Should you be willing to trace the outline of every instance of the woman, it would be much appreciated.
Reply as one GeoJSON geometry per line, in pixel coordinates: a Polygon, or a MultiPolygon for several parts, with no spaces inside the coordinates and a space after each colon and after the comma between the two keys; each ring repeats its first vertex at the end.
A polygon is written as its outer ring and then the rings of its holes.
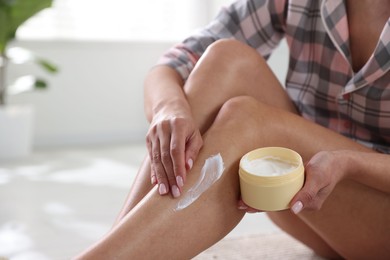
{"type": "Polygon", "coordinates": [[[220,240],[239,223],[245,213],[255,211],[239,200],[238,163],[242,155],[253,149],[268,146],[281,146],[290,148],[300,153],[306,164],[306,178],[304,186],[291,201],[291,210],[267,213],[279,227],[314,250],[317,254],[327,258],[380,259],[390,256],[390,156],[390,2],[386,0],[328,0],[318,1],[240,0],[223,10],[210,25],[166,53],[158,65],[151,70],[145,81],[145,108],[147,117],[151,123],[147,137],[148,155],[145,159],[116,225],[103,239],[78,257],[85,259],[189,259],[220,240]],[[221,178],[184,210],[175,210],[178,202],[196,182],[207,158],[219,152],[222,157],[225,169],[221,178]],[[264,60],[283,37],[286,37],[290,50],[290,62],[285,88],[278,82],[264,60]]]}

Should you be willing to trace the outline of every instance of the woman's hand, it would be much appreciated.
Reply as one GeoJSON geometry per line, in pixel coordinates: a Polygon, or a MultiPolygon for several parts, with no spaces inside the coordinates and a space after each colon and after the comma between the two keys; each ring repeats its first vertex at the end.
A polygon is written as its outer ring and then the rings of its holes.
{"type": "Polygon", "coordinates": [[[247,213],[254,213],[265,212],[251,207],[244,203],[245,202],[241,199],[240,199],[237,206],[239,210],[243,210],[247,213]]]}
{"type": "Polygon", "coordinates": [[[342,152],[338,152],[322,151],[313,156],[311,160],[305,165],[305,183],[302,189],[296,194],[291,202],[291,210],[297,215],[303,208],[313,210],[319,210],[322,206],[324,202],[333,190],[336,184],[346,177],[347,172],[346,169],[346,164],[342,152]]]}
{"type": "MultiPolygon", "coordinates": [[[[305,166],[306,177],[304,186],[294,197],[291,202],[291,209],[296,215],[303,209],[319,210],[326,199],[333,190],[336,184],[345,177],[346,173],[344,161],[341,157],[341,153],[337,152],[332,152],[324,151],[316,154],[305,166]]],[[[238,202],[238,209],[244,210],[248,213],[253,213],[262,212],[262,211],[252,208],[247,205],[240,199],[238,202]]]]}
{"type": "Polygon", "coordinates": [[[161,111],[154,116],[149,129],[146,140],[151,163],[151,183],[159,185],[158,190],[161,195],[171,192],[174,197],[180,196],[181,190],[184,184],[186,177],[186,171],[192,168],[193,162],[196,158],[203,143],[201,135],[190,112],[182,108],[174,109],[171,108],[170,111],[161,111]]]}

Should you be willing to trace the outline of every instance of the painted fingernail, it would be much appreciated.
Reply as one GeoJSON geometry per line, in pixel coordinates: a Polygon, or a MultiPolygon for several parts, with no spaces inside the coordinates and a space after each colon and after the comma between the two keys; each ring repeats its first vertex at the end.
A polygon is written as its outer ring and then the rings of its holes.
{"type": "Polygon", "coordinates": [[[244,205],[239,205],[238,209],[240,210],[244,210],[248,209],[248,207],[244,205]]]}
{"type": "Polygon", "coordinates": [[[159,186],[159,194],[162,195],[166,194],[167,192],[167,190],[165,184],[161,183],[159,186]]]}
{"type": "Polygon", "coordinates": [[[193,160],[191,159],[189,159],[187,163],[189,167],[190,171],[192,169],[193,165],[193,160]]]}
{"type": "Polygon", "coordinates": [[[176,179],[176,181],[178,185],[180,188],[184,186],[183,178],[181,176],[177,176],[176,179]]]}
{"type": "Polygon", "coordinates": [[[151,184],[153,185],[157,183],[157,180],[155,176],[153,175],[151,178],[151,184]]]}
{"type": "Polygon", "coordinates": [[[292,207],[291,210],[296,214],[300,213],[303,208],[303,203],[301,201],[297,201],[292,207]]]}
{"type": "Polygon", "coordinates": [[[179,188],[175,185],[173,185],[171,189],[172,189],[172,193],[175,198],[179,197],[180,196],[180,192],[179,188]]]}

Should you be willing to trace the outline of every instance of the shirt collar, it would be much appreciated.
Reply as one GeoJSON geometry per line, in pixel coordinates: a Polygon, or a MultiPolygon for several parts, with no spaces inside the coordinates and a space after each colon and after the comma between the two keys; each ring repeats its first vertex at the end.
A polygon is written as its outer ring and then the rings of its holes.
{"type": "Polygon", "coordinates": [[[321,7],[321,17],[326,30],[331,40],[335,46],[347,61],[351,64],[351,56],[349,46],[349,33],[347,16],[345,4],[343,0],[323,0],[321,7]]]}
{"type": "MultiPolygon", "coordinates": [[[[390,70],[390,18],[389,18],[383,29],[374,52],[365,65],[355,74],[353,76],[347,85],[344,94],[361,88],[374,81],[390,70]]],[[[352,60],[350,51],[349,34],[347,15],[345,3],[343,0],[323,0],[321,7],[321,17],[326,30],[330,38],[335,46],[341,54],[347,61],[351,67],[352,72],[352,60]]]]}
{"type": "Polygon", "coordinates": [[[360,89],[368,84],[373,82],[382,76],[390,70],[390,18],[389,18],[383,29],[376,47],[373,53],[367,62],[360,71],[356,73],[347,86],[345,91],[350,92],[356,89],[360,89]]]}

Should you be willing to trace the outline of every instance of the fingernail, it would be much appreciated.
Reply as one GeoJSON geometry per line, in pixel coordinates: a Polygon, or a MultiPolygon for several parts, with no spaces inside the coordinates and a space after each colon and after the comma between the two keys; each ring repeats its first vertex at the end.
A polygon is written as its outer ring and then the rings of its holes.
{"type": "Polygon", "coordinates": [[[241,205],[237,208],[240,210],[244,210],[248,209],[248,207],[244,205],[241,205]]]}
{"type": "Polygon", "coordinates": [[[180,192],[179,188],[175,185],[174,185],[171,187],[173,196],[176,198],[180,196],[180,192]]]}
{"type": "Polygon", "coordinates": [[[303,208],[303,203],[301,201],[297,201],[296,204],[295,202],[291,209],[295,214],[298,214],[303,208]]]}
{"type": "Polygon", "coordinates": [[[192,169],[193,165],[193,160],[191,159],[189,159],[187,163],[189,167],[190,171],[192,169]]]}
{"type": "Polygon", "coordinates": [[[165,184],[161,183],[159,186],[159,194],[162,195],[166,194],[167,192],[167,190],[165,184]]]}
{"type": "Polygon", "coordinates": [[[180,188],[184,186],[183,178],[181,176],[177,176],[176,179],[176,181],[178,185],[180,188]]]}
{"type": "Polygon", "coordinates": [[[152,185],[156,184],[157,180],[156,182],[156,177],[153,175],[151,178],[151,183],[152,185]]]}

